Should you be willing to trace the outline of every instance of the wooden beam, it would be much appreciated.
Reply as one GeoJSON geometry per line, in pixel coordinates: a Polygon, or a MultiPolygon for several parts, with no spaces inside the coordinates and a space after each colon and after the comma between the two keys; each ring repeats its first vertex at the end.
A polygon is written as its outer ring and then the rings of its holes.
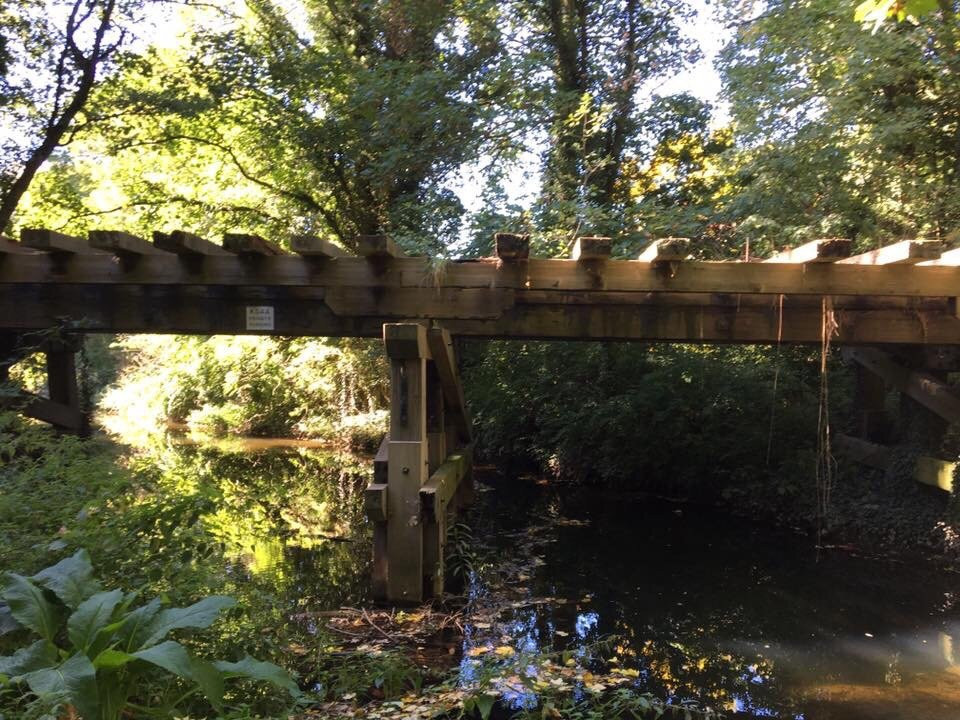
{"type": "Polygon", "coordinates": [[[91,246],[83,239],[44,229],[29,228],[21,231],[21,242],[24,246],[37,250],[67,254],[104,254],[91,246]]]}
{"type": "Polygon", "coordinates": [[[0,408],[15,410],[27,417],[51,424],[60,429],[70,432],[79,433],[85,428],[85,417],[79,408],[68,406],[37,395],[22,392],[19,396],[0,398],[0,408]]]}
{"type": "Polygon", "coordinates": [[[420,490],[421,507],[424,514],[432,518],[438,518],[444,514],[455,495],[460,482],[467,474],[469,463],[468,454],[461,452],[457,452],[449,455],[446,460],[430,477],[420,490]]]}
{"type": "Polygon", "coordinates": [[[960,399],[947,384],[927,373],[907,369],[894,362],[886,353],[872,348],[852,348],[844,351],[844,355],[883,378],[886,382],[901,392],[906,394],[930,410],[951,423],[960,421],[960,399]]]}
{"type": "Polygon", "coordinates": [[[286,255],[285,251],[278,245],[255,234],[241,234],[229,233],[224,235],[223,248],[230,252],[241,255],[252,256],[279,256],[286,255]]]}
{"type": "Polygon", "coordinates": [[[850,256],[852,241],[848,239],[836,238],[818,239],[795,248],[781,251],[764,261],[770,263],[828,263],[835,262],[850,256]]]}
{"type": "Polygon", "coordinates": [[[472,443],[472,425],[459,375],[452,339],[449,332],[442,328],[431,328],[427,334],[429,348],[443,393],[447,409],[451,416],[451,420],[455,425],[462,443],[472,443]]]}
{"type": "Polygon", "coordinates": [[[393,240],[389,237],[385,235],[361,235],[356,238],[358,255],[369,260],[382,261],[400,257],[404,255],[393,240]]]}
{"type": "Polygon", "coordinates": [[[913,265],[924,261],[935,260],[941,256],[942,244],[936,241],[907,240],[837,261],[838,264],[872,265],[913,265]]]}
{"type": "Polygon", "coordinates": [[[189,256],[227,256],[231,254],[222,247],[195,234],[180,230],[175,230],[170,234],[154,231],[153,236],[153,242],[155,247],[166,252],[189,256]]]}
{"type": "Polygon", "coordinates": [[[383,438],[374,459],[374,484],[386,484],[388,481],[388,475],[387,473],[388,461],[389,432],[383,438]]]}
{"type": "Polygon", "coordinates": [[[120,231],[103,230],[89,232],[89,243],[91,247],[118,255],[135,256],[161,254],[166,254],[164,250],[159,249],[145,239],[120,231]]]}
{"type": "MultiPolygon", "coordinates": [[[[298,256],[261,257],[258,263],[246,263],[236,256],[208,257],[199,267],[183,263],[173,254],[144,257],[131,269],[119,268],[110,255],[74,255],[61,267],[55,267],[45,255],[9,255],[0,266],[0,284],[104,284],[314,287],[416,288],[421,290],[490,289],[510,289],[525,293],[544,291],[562,293],[597,290],[597,272],[579,261],[559,259],[531,259],[522,264],[490,261],[450,262],[439,279],[427,258],[396,258],[383,273],[362,258],[340,258],[334,263],[310,263],[298,256]]],[[[663,273],[653,264],[611,260],[603,269],[604,292],[737,294],[931,297],[955,297],[960,286],[960,267],[846,265],[839,262],[804,265],[758,263],[686,261],[674,265],[671,273],[663,273]]]]}
{"type": "Polygon", "coordinates": [[[942,252],[938,258],[917,263],[920,266],[942,266],[953,267],[960,266],[960,248],[956,248],[942,252]]]}
{"type": "Polygon", "coordinates": [[[6,237],[0,236],[0,256],[10,254],[35,254],[37,251],[25,246],[6,237]]]}
{"type": "Polygon", "coordinates": [[[611,239],[607,237],[578,237],[575,241],[571,256],[573,260],[601,260],[608,259],[611,254],[611,239]]]}
{"type": "Polygon", "coordinates": [[[525,260],[529,258],[529,235],[500,232],[494,234],[494,240],[495,254],[500,260],[509,262],[520,260],[525,260]]]}
{"type": "Polygon", "coordinates": [[[426,359],[431,357],[427,339],[427,329],[422,325],[414,323],[389,323],[383,325],[383,339],[388,358],[401,360],[426,359]]]}
{"type": "Polygon", "coordinates": [[[920,483],[941,489],[947,492],[952,492],[954,474],[958,463],[925,456],[919,456],[916,462],[914,477],[920,483]]]}
{"type": "Polygon", "coordinates": [[[638,261],[648,263],[652,263],[675,262],[684,260],[688,256],[689,240],[685,238],[675,238],[672,237],[659,239],[650,244],[638,257],[638,261]]]}
{"type": "Polygon", "coordinates": [[[385,483],[372,483],[365,489],[364,496],[364,511],[367,518],[374,522],[386,522],[388,518],[387,503],[387,489],[388,485],[385,483]]]}
{"type": "MultiPolygon", "coordinates": [[[[376,504],[383,509],[376,512],[377,517],[382,517],[382,521],[372,520],[372,552],[371,585],[373,598],[377,601],[386,601],[388,591],[388,563],[387,540],[388,535],[387,526],[389,503],[387,492],[387,484],[389,480],[389,465],[388,461],[389,441],[389,434],[385,434],[374,460],[374,481],[368,489],[373,488],[377,496],[376,504]],[[378,488],[383,488],[382,493],[378,488]]],[[[374,503],[374,499],[367,500],[365,495],[365,502],[374,503]]]]}
{"type": "MultiPolygon", "coordinates": [[[[889,468],[895,456],[893,447],[877,444],[842,434],[834,436],[834,446],[838,453],[858,463],[883,470],[889,468]]],[[[953,475],[959,463],[926,456],[917,456],[912,477],[917,482],[951,492],[953,488],[953,475]]]]}
{"type": "Polygon", "coordinates": [[[327,240],[315,236],[307,235],[296,235],[291,238],[291,249],[296,253],[302,256],[321,259],[326,258],[351,257],[351,253],[327,240]]]}

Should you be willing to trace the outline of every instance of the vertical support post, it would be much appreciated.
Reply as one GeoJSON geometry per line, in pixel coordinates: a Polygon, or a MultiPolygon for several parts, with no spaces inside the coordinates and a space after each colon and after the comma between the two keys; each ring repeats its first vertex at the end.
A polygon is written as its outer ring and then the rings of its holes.
{"type": "Polygon", "coordinates": [[[388,446],[387,519],[387,598],[392,601],[421,602],[424,596],[423,535],[419,491],[429,476],[427,440],[427,360],[430,356],[426,338],[426,328],[417,324],[385,324],[384,340],[391,368],[390,440],[388,446]]]}
{"type": "MultiPolygon", "coordinates": [[[[444,593],[444,547],[446,535],[446,508],[434,508],[433,512],[425,512],[423,516],[423,556],[425,593],[435,596],[444,593]]],[[[447,458],[447,439],[445,429],[445,406],[443,392],[435,362],[430,362],[427,366],[427,426],[429,475],[433,474],[447,458]]]]}
{"type": "Polygon", "coordinates": [[[387,551],[387,523],[388,517],[386,504],[384,499],[388,481],[388,459],[389,433],[383,439],[374,460],[374,480],[367,492],[367,513],[372,522],[372,540],[373,548],[372,571],[372,596],[375,601],[385,601],[387,597],[388,560],[387,551]]]}
{"type": "Polygon", "coordinates": [[[74,352],[66,348],[56,348],[45,351],[46,358],[47,380],[49,395],[51,401],[70,407],[79,409],[79,394],[76,371],[74,352]]]}

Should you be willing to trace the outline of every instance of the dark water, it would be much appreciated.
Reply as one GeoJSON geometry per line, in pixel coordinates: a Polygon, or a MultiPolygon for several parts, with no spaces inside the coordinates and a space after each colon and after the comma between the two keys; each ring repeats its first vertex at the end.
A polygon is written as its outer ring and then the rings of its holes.
{"type": "MultiPolygon", "coordinates": [[[[620,663],[639,671],[638,687],[674,701],[685,700],[739,716],[843,720],[854,718],[960,718],[960,646],[954,654],[952,638],[960,638],[960,577],[921,562],[877,560],[831,551],[817,558],[809,539],[705,510],[590,490],[561,490],[513,479],[483,485],[469,522],[499,561],[526,566],[511,593],[540,604],[517,603],[499,618],[511,643],[524,652],[569,648],[579,652],[610,636],[620,663]]],[[[370,533],[362,513],[362,489],[369,480],[370,461],[303,447],[244,453],[170,445],[163,450],[162,461],[170,487],[198,487],[212,499],[203,526],[221,543],[233,584],[270,594],[287,618],[368,601],[370,533]]],[[[468,625],[464,651],[482,639],[483,632],[468,625]]],[[[492,592],[480,582],[471,588],[475,598],[492,592]]]]}

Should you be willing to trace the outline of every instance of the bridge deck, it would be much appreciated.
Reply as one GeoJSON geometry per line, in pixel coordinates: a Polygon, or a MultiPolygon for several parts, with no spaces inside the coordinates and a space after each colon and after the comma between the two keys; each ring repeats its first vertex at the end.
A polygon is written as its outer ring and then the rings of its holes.
{"type": "Polygon", "coordinates": [[[848,240],[818,241],[761,262],[712,262],[689,260],[679,240],[658,241],[637,260],[609,260],[609,241],[597,237],[578,242],[573,259],[528,258],[523,238],[501,235],[498,258],[439,263],[428,258],[402,256],[385,237],[360,238],[358,257],[314,238],[294,239],[295,255],[255,236],[231,235],[221,247],[186,233],[156,236],[154,244],[122,233],[92,233],[90,243],[45,231],[25,231],[22,242],[0,241],[0,328],[25,331],[69,322],[93,332],[249,333],[332,336],[380,336],[383,323],[433,319],[455,335],[493,338],[620,339],[695,342],[820,342],[825,307],[837,325],[836,343],[960,344],[960,328],[955,297],[960,294],[960,258],[927,242],[903,242],[850,258],[848,240]]]}

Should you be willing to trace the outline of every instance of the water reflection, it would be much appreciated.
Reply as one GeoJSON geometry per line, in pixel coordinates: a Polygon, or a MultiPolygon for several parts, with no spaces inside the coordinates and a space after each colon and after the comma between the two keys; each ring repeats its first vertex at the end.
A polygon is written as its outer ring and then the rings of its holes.
{"type": "MultiPolygon", "coordinates": [[[[524,553],[513,534],[524,526],[552,526],[553,542],[539,551],[544,562],[517,591],[530,598],[551,597],[560,601],[508,609],[494,632],[508,638],[518,654],[563,649],[585,667],[599,669],[604,663],[594,658],[597,640],[614,635],[617,643],[606,660],[637,670],[636,688],[677,702],[693,701],[702,706],[750,717],[847,719],[866,716],[897,718],[935,717],[960,718],[960,677],[953,655],[953,639],[960,630],[960,615],[949,600],[955,592],[956,576],[920,563],[881,561],[836,554],[817,561],[807,541],[772,528],[753,526],[703,511],[674,507],[638,498],[633,501],[591,490],[557,492],[534,487],[501,485],[483,497],[483,521],[495,523],[491,538],[509,537],[498,548],[505,555],[524,553]]],[[[481,631],[466,640],[465,653],[478,643],[498,642],[481,631]]],[[[516,705],[529,706],[530,698],[520,693],[511,698],[516,705]]]]}

